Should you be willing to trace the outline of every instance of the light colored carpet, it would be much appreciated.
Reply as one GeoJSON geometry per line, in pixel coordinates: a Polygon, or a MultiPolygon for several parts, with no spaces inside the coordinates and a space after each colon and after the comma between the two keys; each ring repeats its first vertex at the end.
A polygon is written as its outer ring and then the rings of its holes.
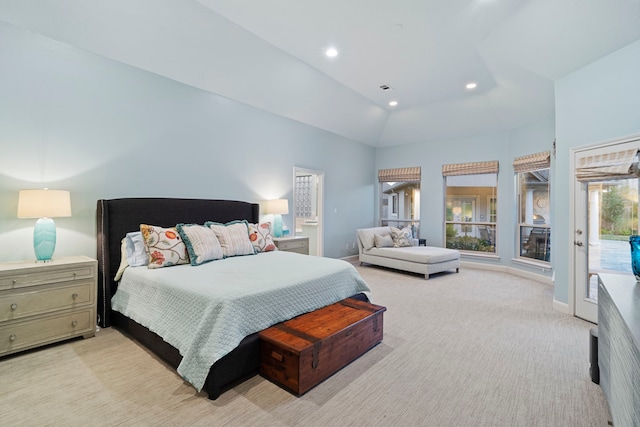
{"type": "Polygon", "coordinates": [[[95,338],[74,341],[0,360],[0,425],[94,425],[330,426],[606,426],[610,416],[601,389],[589,380],[589,323],[552,310],[552,287],[508,274],[465,268],[456,273],[441,273],[426,281],[420,276],[371,267],[357,267],[373,291],[373,302],[388,307],[384,320],[384,342],[299,399],[258,376],[229,391],[214,402],[199,394],[147,351],[112,328],[100,331],[95,338]]]}

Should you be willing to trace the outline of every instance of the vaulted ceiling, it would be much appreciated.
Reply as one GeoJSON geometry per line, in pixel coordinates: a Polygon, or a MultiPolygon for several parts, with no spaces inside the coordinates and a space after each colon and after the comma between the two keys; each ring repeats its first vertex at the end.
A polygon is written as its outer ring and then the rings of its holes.
{"type": "Polygon", "coordinates": [[[315,2],[296,0],[66,0],[0,0],[0,19],[86,51],[91,52],[374,146],[389,146],[504,131],[547,117],[554,112],[554,81],[640,38],[640,0],[326,0],[315,2]],[[330,59],[324,54],[327,47],[336,47],[339,56],[330,59]],[[465,86],[472,81],[478,85],[471,91],[465,86]],[[399,103],[394,108],[388,104],[392,99],[399,103]]]}

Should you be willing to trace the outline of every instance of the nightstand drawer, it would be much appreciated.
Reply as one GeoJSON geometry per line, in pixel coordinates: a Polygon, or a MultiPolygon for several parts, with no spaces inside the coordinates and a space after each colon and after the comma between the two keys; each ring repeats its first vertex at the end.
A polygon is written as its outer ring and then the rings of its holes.
{"type": "Polygon", "coordinates": [[[51,283],[56,283],[81,279],[89,279],[95,276],[94,270],[90,265],[74,267],[65,266],[46,268],[39,268],[46,271],[29,271],[29,269],[25,269],[3,272],[0,275],[0,290],[9,289],[13,289],[51,283]]]}
{"type": "Polygon", "coordinates": [[[90,304],[93,302],[93,296],[94,282],[91,280],[86,280],[73,286],[43,287],[22,292],[7,293],[0,296],[0,321],[19,319],[28,316],[90,304]]]}
{"type": "Polygon", "coordinates": [[[302,254],[307,255],[309,254],[309,237],[291,237],[289,238],[274,238],[274,242],[278,249],[282,251],[293,252],[302,254]]]}
{"type": "Polygon", "coordinates": [[[290,251],[294,249],[306,248],[308,245],[308,241],[305,239],[289,239],[287,240],[280,240],[278,243],[278,248],[281,250],[290,251]]]}
{"type": "Polygon", "coordinates": [[[95,327],[95,316],[93,308],[85,308],[87,309],[42,317],[31,320],[12,322],[0,326],[0,355],[11,353],[20,350],[45,344],[80,335],[94,335],[95,327]]]}

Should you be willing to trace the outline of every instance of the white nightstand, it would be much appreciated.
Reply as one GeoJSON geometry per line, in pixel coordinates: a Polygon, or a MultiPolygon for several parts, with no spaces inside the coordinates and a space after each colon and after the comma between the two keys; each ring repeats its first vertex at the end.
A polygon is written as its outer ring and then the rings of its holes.
{"type": "Polygon", "coordinates": [[[279,250],[284,251],[294,252],[302,254],[309,255],[309,237],[297,237],[288,237],[274,238],[274,242],[276,246],[279,250]]]}
{"type": "Polygon", "coordinates": [[[51,262],[39,263],[32,260],[0,263],[0,356],[79,336],[87,338],[95,335],[96,321],[97,261],[84,256],[54,258],[51,262]]]}

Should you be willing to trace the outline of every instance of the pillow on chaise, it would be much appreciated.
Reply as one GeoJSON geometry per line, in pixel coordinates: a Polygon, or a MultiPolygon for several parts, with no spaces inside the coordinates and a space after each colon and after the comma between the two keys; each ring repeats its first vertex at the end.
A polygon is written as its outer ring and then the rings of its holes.
{"type": "Polygon", "coordinates": [[[385,235],[375,234],[374,239],[375,243],[375,247],[379,248],[386,247],[393,247],[394,243],[393,238],[389,235],[385,235]]]}
{"type": "Polygon", "coordinates": [[[394,247],[404,247],[413,246],[413,237],[411,228],[408,226],[401,229],[396,227],[390,226],[390,231],[392,239],[393,239],[394,247]]]}

